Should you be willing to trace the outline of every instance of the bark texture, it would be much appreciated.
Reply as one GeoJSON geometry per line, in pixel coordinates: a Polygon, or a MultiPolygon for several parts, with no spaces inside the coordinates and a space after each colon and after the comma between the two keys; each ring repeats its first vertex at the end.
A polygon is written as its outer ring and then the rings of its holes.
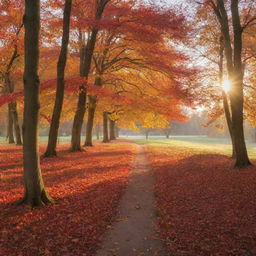
{"type": "Polygon", "coordinates": [[[8,142],[9,144],[13,144],[15,143],[13,131],[13,118],[11,112],[11,107],[9,102],[8,107],[8,119],[7,134],[8,142]]]}
{"type": "Polygon", "coordinates": [[[108,112],[103,112],[103,141],[104,143],[108,143],[109,142],[109,138],[108,123],[108,112]]]}
{"type": "Polygon", "coordinates": [[[65,85],[65,69],[67,60],[68,46],[69,42],[70,26],[70,20],[72,5],[72,0],[66,0],[65,2],[63,18],[63,31],[61,48],[57,65],[57,85],[55,97],[55,101],[52,118],[50,127],[49,134],[47,149],[44,155],[46,157],[55,156],[57,155],[56,150],[57,140],[61,114],[63,105],[65,85]]]}
{"type": "Polygon", "coordinates": [[[116,140],[115,127],[115,121],[110,119],[109,120],[109,131],[110,129],[109,134],[110,140],[116,140]]]}
{"type": "Polygon", "coordinates": [[[93,146],[92,137],[93,127],[95,111],[96,111],[96,104],[97,100],[95,96],[89,96],[89,101],[88,114],[88,118],[86,128],[86,137],[85,141],[84,146],[93,146]]]}
{"type": "Polygon", "coordinates": [[[119,138],[119,128],[116,124],[115,132],[116,138],[119,138]]]}
{"type": "MultiPolygon", "coordinates": [[[[86,137],[85,141],[84,146],[93,146],[92,138],[94,119],[95,113],[97,105],[97,97],[93,95],[90,95],[89,98],[88,115],[88,117],[86,129],[86,137]]],[[[100,76],[95,79],[95,85],[97,86],[101,86],[102,84],[102,80],[100,76]]]]}
{"type": "Polygon", "coordinates": [[[98,141],[100,138],[100,126],[98,123],[95,128],[96,136],[98,141]]]}
{"type": "Polygon", "coordinates": [[[9,144],[11,144],[15,143],[14,137],[14,133],[15,133],[16,143],[16,145],[22,145],[22,140],[20,128],[17,109],[17,104],[16,102],[12,102],[8,104],[8,133],[7,131],[8,136],[9,144]]]}
{"type": "MultiPolygon", "coordinates": [[[[14,138],[13,131],[15,132],[16,142],[17,145],[21,145],[22,141],[20,129],[18,117],[17,107],[17,103],[15,102],[10,102],[8,105],[8,131],[7,131],[9,142],[10,144],[15,143],[14,138]]],[[[8,93],[13,93],[14,91],[14,84],[12,83],[10,75],[11,69],[16,58],[18,57],[17,47],[15,44],[13,53],[11,58],[7,66],[7,69],[5,75],[5,91],[8,93]]]]}
{"type": "Polygon", "coordinates": [[[24,17],[25,33],[25,55],[24,84],[24,121],[23,125],[24,141],[23,150],[24,172],[24,185],[25,191],[23,199],[20,200],[20,203],[29,204],[33,206],[40,206],[53,201],[47,193],[45,189],[41,172],[40,165],[38,145],[38,126],[39,110],[40,106],[39,101],[39,88],[40,84],[38,74],[39,48],[40,17],[40,0],[25,0],[25,13],[24,17]]]}
{"type": "Polygon", "coordinates": [[[17,104],[16,102],[12,102],[11,105],[11,113],[12,115],[14,128],[16,140],[16,145],[22,145],[22,139],[20,127],[19,122],[17,108],[17,104]]]}

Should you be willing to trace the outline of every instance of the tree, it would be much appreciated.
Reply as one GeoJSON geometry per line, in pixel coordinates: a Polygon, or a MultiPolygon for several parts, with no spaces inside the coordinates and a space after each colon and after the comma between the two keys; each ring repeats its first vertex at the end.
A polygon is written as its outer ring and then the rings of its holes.
{"type": "MultiPolygon", "coordinates": [[[[0,3],[0,7],[1,11],[0,16],[0,20],[2,25],[0,29],[0,34],[4,36],[1,37],[1,49],[0,47],[2,57],[0,63],[0,79],[3,80],[4,86],[4,94],[13,94],[15,87],[14,82],[11,76],[11,74],[20,57],[22,51],[22,47],[20,43],[20,38],[23,26],[22,16],[21,14],[23,11],[23,3],[20,1],[7,0],[0,3]]],[[[15,132],[16,142],[17,145],[21,145],[22,141],[19,123],[18,116],[17,107],[17,103],[14,101],[9,101],[8,104],[8,126],[7,135],[9,139],[9,143],[14,143],[13,131],[15,132]]]]}
{"type": "Polygon", "coordinates": [[[57,68],[57,86],[56,91],[55,102],[51,121],[48,142],[47,149],[44,155],[47,157],[56,155],[56,148],[60,118],[62,110],[64,95],[65,82],[64,80],[66,63],[67,61],[67,55],[69,39],[70,21],[71,12],[72,4],[72,0],[66,0],[65,2],[63,18],[63,31],[61,48],[58,61],[57,68]]]}
{"type": "MultiPolygon", "coordinates": [[[[71,146],[71,151],[81,151],[81,131],[85,112],[86,104],[86,85],[83,83],[80,87],[78,99],[77,107],[73,123],[72,131],[71,146]]],[[[86,84],[87,84],[89,74],[91,66],[92,58],[96,42],[97,36],[99,29],[97,26],[94,26],[89,36],[86,47],[81,49],[81,63],[80,76],[84,78],[86,84]]],[[[97,2],[95,16],[95,20],[98,21],[101,19],[103,13],[106,6],[110,0],[101,0],[97,2]]]]}
{"type": "Polygon", "coordinates": [[[242,167],[247,166],[251,164],[248,157],[245,141],[244,135],[243,120],[243,113],[244,95],[243,90],[244,68],[242,61],[242,51],[243,45],[242,36],[243,32],[250,22],[248,22],[243,26],[241,25],[239,4],[239,0],[231,0],[229,9],[231,13],[231,17],[233,33],[233,46],[232,48],[231,34],[229,26],[229,21],[227,9],[223,0],[218,0],[216,4],[212,1],[209,1],[219,22],[224,41],[225,54],[227,65],[227,70],[229,79],[232,83],[232,88],[230,92],[230,99],[232,119],[232,135],[233,135],[236,157],[235,167],[242,167]]]}
{"type": "MultiPolygon", "coordinates": [[[[118,6],[113,6],[111,14],[107,13],[113,20],[107,20],[104,31],[100,31],[93,57],[94,61],[94,71],[96,77],[94,85],[106,88],[112,86],[116,87],[119,94],[125,94],[126,86],[131,86],[136,90],[140,90],[140,86],[136,85],[137,81],[130,82],[131,78],[127,76],[128,79],[123,79],[122,73],[126,74],[132,70],[137,70],[138,77],[147,70],[150,72],[162,72],[171,77],[175,73],[183,73],[177,67],[176,71],[168,56],[173,55],[178,59],[184,57],[168,47],[164,42],[164,37],[170,37],[170,40],[183,38],[185,34],[185,29],[179,34],[175,34],[174,31],[177,27],[177,23],[183,23],[183,17],[174,15],[172,11],[169,10],[161,12],[153,7],[138,6],[135,9],[132,2],[127,1],[118,6]],[[155,34],[154,40],[149,40],[154,32],[155,34]],[[148,48],[148,51],[143,50],[148,48]]],[[[92,146],[92,134],[94,114],[98,103],[101,99],[101,95],[89,95],[88,114],[88,120],[86,130],[86,137],[85,146],[92,146]]]]}
{"type": "Polygon", "coordinates": [[[40,0],[25,0],[25,7],[24,21],[25,31],[25,38],[24,42],[25,50],[24,83],[24,109],[23,132],[24,143],[23,148],[24,174],[24,187],[25,191],[24,196],[19,202],[35,206],[40,206],[54,201],[53,200],[46,191],[44,184],[40,167],[39,151],[38,146],[38,124],[40,103],[39,102],[39,91],[40,83],[38,74],[39,52],[40,15],[40,0]]]}
{"type": "Polygon", "coordinates": [[[224,89],[223,86],[224,79],[223,76],[223,72],[224,54],[224,47],[223,36],[220,36],[220,40],[219,59],[219,78],[220,88],[222,88],[223,107],[227,124],[231,140],[232,144],[232,158],[236,158],[236,154],[234,142],[234,138],[232,128],[232,120],[231,116],[229,103],[227,94],[224,89]]]}
{"type": "Polygon", "coordinates": [[[109,139],[109,135],[108,120],[108,112],[104,111],[103,114],[103,142],[106,143],[110,141],[109,139]]]}
{"type": "Polygon", "coordinates": [[[109,139],[112,140],[116,140],[116,129],[115,120],[109,119],[109,139]]]}
{"type": "MultiPolygon", "coordinates": [[[[208,0],[210,1],[205,1],[200,4],[201,8],[199,8],[201,12],[207,13],[211,10],[215,17],[219,25],[219,30],[223,38],[223,43],[224,47],[226,68],[229,80],[231,83],[231,89],[228,93],[228,95],[222,94],[224,101],[224,108],[228,123],[231,127],[230,132],[231,137],[233,140],[234,149],[236,156],[235,167],[243,167],[251,164],[248,158],[244,135],[243,120],[244,122],[244,77],[246,73],[245,70],[245,58],[243,61],[243,51],[245,52],[244,42],[245,35],[244,31],[249,27],[252,26],[255,20],[255,5],[252,0],[245,1],[231,0],[227,1],[219,0],[208,0]],[[228,117],[229,113],[228,113],[229,99],[230,101],[230,118],[228,117]]],[[[209,19],[206,14],[204,17],[209,23],[209,19]]]]}
{"type": "MultiPolygon", "coordinates": [[[[97,97],[93,95],[89,95],[88,113],[88,116],[86,128],[86,137],[85,141],[84,146],[93,146],[92,141],[92,134],[94,121],[94,117],[96,108],[97,101],[97,97]]],[[[99,75],[95,80],[95,85],[97,86],[101,86],[102,84],[102,79],[99,75]]]]}

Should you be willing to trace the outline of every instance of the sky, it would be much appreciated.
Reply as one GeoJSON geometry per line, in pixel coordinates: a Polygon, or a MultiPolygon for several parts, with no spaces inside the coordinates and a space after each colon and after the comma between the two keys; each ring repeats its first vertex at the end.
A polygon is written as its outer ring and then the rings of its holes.
{"type": "Polygon", "coordinates": [[[179,6],[179,10],[181,11],[184,10],[184,12],[188,12],[190,15],[194,13],[195,0],[145,0],[145,1],[153,3],[155,5],[166,6],[166,5],[170,7],[175,7],[179,6]]]}

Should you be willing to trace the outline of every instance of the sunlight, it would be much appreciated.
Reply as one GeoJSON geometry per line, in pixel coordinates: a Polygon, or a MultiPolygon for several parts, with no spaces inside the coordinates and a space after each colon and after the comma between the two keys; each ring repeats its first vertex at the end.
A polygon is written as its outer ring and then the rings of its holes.
{"type": "Polygon", "coordinates": [[[229,80],[227,79],[223,81],[222,84],[222,88],[226,93],[230,91],[231,87],[231,84],[229,80]]]}

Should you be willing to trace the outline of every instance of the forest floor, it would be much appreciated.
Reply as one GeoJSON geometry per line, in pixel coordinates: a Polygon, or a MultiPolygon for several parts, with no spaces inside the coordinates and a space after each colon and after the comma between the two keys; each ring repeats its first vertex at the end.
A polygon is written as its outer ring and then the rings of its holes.
{"type": "MultiPolygon", "coordinates": [[[[223,154],[223,147],[217,146],[197,144],[198,143],[173,140],[169,140],[162,141],[152,140],[147,142],[143,141],[138,141],[147,145],[146,149],[153,171],[156,182],[155,189],[159,228],[168,250],[168,255],[183,256],[256,256],[256,198],[255,194],[256,182],[256,168],[253,166],[242,169],[233,169],[233,160],[227,155],[223,154]]],[[[254,153],[250,151],[250,156],[254,153]]]]}
{"type": "MultiPolygon", "coordinates": [[[[132,168],[136,151],[136,145],[128,142],[106,144],[98,143],[92,148],[86,148],[86,152],[69,153],[67,143],[60,146],[61,151],[57,158],[42,158],[41,162],[44,181],[48,191],[58,202],[54,205],[48,205],[42,209],[36,208],[31,210],[29,207],[13,205],[13,202],[19,199],[23,192],[22,154],[21,147],[13,146],[0,147],[0,256],[7,256],[60,256],[92,256],[101,240],[102,236],[116,214],[117,206],[127,184],[129,175],[132,168]]],[[[45,145],[39,149],[43,154],[45,145]]]]}
{"type": "MultiPolygon", "coordinates": [[[[86,152],[69,153],[67,144],[60,144],[61,151],[58,158],[42,159],[42,169],[45,183],[48,190],[53,197],[58,199],[57,204],[47,206],[43,209],[16,206],[11,204],[22,196],[22,156],[21,147],[11,146],[0,146],[0,255],[31,256],[29,255],[56,256],[60,255],[69,256],[93,256],[102,244],[103,250],[98,251],[99,256],[104,256],[104,247],[113,256],[125,248],[124,239],[130,240],[127,226],[136,225],[136,216],[138,225],[148,223],[148,231],[154,232],[147,235],[144,231],[137,235],[135,227],[133,240],[137,240],[146,234],[140,245],[148,247],[147,238],[153,245],[152,237],[157,244],[155,248],[161,248],[162,244],[155,236],[154,221],[158,226],[157,233],[161,235],[167,250],[166,256],[256,256],[256,199],[255,195],[256,181],[256,168],[252,166],[241,170],[232,168],[233,161],[227,154],[225,145],[207,143],[203,144],[196,141],[162,140],[137,140],[136,143],[121,141],[108,144],[96,143],[95,147],[86,149],[86,152]],[[124,236],[115,240],[118,228],[124,231],[124,236]],[[144,211],[144,217],[138,216],[144,211]]],[[[134,255],[149,256],[151,251],[143,252],[144,248],[126,241],[133,249],[134,255]]],[[[43,154],[44,145],[40,150],[43,154]]],[[[122,254],[128,256],[133,254],[122,254]]]]}

